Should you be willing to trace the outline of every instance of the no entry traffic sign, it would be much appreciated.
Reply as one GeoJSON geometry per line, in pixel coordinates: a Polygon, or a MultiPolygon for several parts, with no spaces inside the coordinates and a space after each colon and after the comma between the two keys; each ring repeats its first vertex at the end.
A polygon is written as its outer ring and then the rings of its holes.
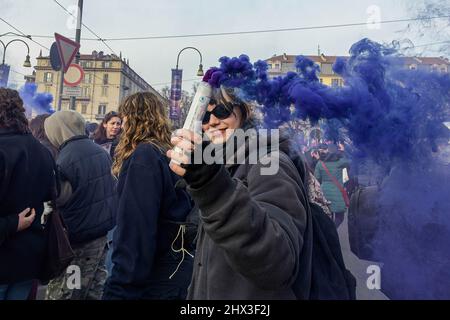
{"type": "Polygon", "coordinates": [[[64,76],[64,84],[70,87],[74,87],[79,85],[81,82],[84,76],[84,71],[80,65],[76,64],[71,64],[68,69],[64,76]]]}

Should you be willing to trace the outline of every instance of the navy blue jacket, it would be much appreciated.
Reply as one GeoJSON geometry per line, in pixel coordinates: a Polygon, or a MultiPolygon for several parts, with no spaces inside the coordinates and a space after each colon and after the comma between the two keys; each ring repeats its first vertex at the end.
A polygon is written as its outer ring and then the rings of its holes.
{"type": "Polygon", "coordinates": [[[76,245],[91,241],[106,235],[115,225],[115,215],[117,208],[117,196],[115,192],[115,181],[111,171],[111,160],[106,151],[85,136],[75,136],[61,145],[59,155],[56,162],[58,166],[60,177],[62,181],[69,181],[72,189],[72,193],[69,199],[61,208],[61,212],[68,229],[71,243],[76,245]]]}
{"type": "Polygon", "coordinates": [[[40,223],[44,207],[42,203],[51,200],[51,189],[55,182],[54,171],[54,162],[49,151],[30,134],[22,134],[10,130],[0,129],[0,285],[38,278],[43,261],[45,257],[47,241],[46,235],[40,223]],[[17,232],[18,214],[26,208],[35,208],[36,216],[31,226],[25,230],[17,232]]]}
{"type": "MultiPolygon", "coordinates": [[[[123,164],[120,172],[118,185],[119,205],[117,215],[117,227],[114,233],[112,261],[114,266],[105,286],[104,299],[182,299],[186,295],[192,272],[192,260],[187,254],[178,271],[172,279],[168,278],[175,270],[182,257],[171,250],[171,245],[176,237],[179,226],[172,223],[165,223],[166,220],[184,222],[191,209],[191,201],[185,190],[174,187],[179,178],[169,169],[167,157],[158,149],[151,144],[142,143],[123,164]]],[[[176,249],[180,248],[180,242],[176,241],[176,249]]]]}

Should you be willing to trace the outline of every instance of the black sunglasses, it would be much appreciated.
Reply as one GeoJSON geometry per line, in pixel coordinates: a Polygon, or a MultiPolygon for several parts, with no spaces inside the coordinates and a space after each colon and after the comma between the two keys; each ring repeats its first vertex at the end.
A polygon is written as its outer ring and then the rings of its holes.
{"type": "Polygon", "coordinates": [[[205,124],[209,123],[211,115],[212,114],[217,118],[221,120],[223,120],[229,117],[233,111],[233,109],[234,105],[232,104],[227,105],[223,104],[219,104],[211,111],[206,111],[201,124],[205,124]]]}

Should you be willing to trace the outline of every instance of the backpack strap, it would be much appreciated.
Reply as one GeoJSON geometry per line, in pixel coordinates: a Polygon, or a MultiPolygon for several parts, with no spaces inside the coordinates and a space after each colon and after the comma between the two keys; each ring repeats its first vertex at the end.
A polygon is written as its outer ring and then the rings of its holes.
{"type": "Polygon", "coordinates": [[[326,172],[329,177],[335,185],[340,191],[344,200],[346,207],[348,208],[350,204],[350,201],[347,193],[344,188],[335,177],[331,174],[329,170],[323,161],[321,161],[321,164],[323,168],[326,172]]]}

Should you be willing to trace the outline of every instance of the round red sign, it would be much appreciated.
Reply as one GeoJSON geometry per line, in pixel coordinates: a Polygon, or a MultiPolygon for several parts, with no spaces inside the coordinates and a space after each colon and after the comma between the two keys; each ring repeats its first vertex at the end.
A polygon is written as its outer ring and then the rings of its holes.
{"type": "Polygon", "coordinates": [[[64,76],[64,84],[70,87],[73,87],[78,86],[81,82],[84,76],[84,71],[80,65],[76,64],[71,64],[68,69],[64,76]]]}

